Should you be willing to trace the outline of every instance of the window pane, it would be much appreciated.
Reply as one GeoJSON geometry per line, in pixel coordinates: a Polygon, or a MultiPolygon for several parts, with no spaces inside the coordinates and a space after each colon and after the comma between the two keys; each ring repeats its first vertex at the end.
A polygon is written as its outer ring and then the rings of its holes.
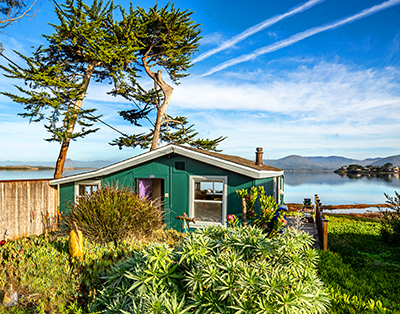
{"type": "Polygon", "coordinates": [[[223,183],[221,182],[207,181],[208,182],[195,181],[195,199],[198,200],[207,200],[222,201],[223,189],[223,183]]]}
{"type": "Polygon", "coordinates": [[[90,194],[97,191],[98,187],[98,185],[88,185],[80,184],[79,187],[79,196],[91,195],[90,194]]]}
{"type": "Polygon", "coordinates": [[[223,182],[214,182],[214,188],[215,192],[219,193],[223,193],[223,182]]]}
{"type": "Polygon", "coordinates": [[[196,220],[202,221],[213,222],[222,222],[222,203],[197,202],[195,202],[194,205],[194,211],[196,220]]]}

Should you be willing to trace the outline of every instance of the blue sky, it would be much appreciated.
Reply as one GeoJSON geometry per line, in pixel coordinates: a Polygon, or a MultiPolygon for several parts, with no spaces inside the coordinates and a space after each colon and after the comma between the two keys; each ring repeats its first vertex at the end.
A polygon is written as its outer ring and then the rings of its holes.
{"type": "MultiPolygon", "coordinates": [[[[186,115],[203,137],[229,136],[219,147],[226,153],[254,159],[256,147],[264,147],[264,159],[274,159],[293,154],[308,156],[327,156],[336,155],[354,158],[382,157],[399,154],[400,137],[400,0],[379,1],[375,0],[314,0],[306,1],[284,0],[236,1],[184,0],[175,2],[177,7],[194,11],[193,20],[201,24],[202,36],[200,51],[193,58],[194,66],[188,71],[192,74],[175,87],[168,113],[172,115],[186,115]]],[[[0,95],[0,161],[10,160],[29,161],[56,161],[60,144],[43,141],[48,135],[41,123],[30,123],[16,114],[24,111],[21,106],[13,103],[6,97],[0,95]]],[[[6,50],[4,54],[19,63],[12,49],[27,55],[38,45],[46,43],[41,34],[52,34],[52,28],[46,23],[58,23],[51,2],[42,0],[34,18],[26,18],[5,29],[0,38],[6,50]]],[[[76,160],[122,160],[141,153],[140,149],[119,149],[107,144],[119,135],[101,124],[101,130],[71,144],[67,157],[76,160]]],[[[117,112],[131,108],[132,104],[106,95],[109,85],[92,83],[82,106],[89,108],[97,108],[104,120],[125,133],[141,131],[121,119],[117,112]]],[[[23,84],[18,81],[8,79],[1,75],[0,82],[3,91],[16,91],[12,84],[23,84]]],[[[146,7],[153,6],[155,1],[134,1],[135,5],[146,7]]],[[[127,8],[128,2],[115,0],[127,8]]],[[[150,86],[151,80],[143,76],[150,86]]],[[[168,1],[158,1],[159,6],[168,1]]],[[[2,57],[0,63],[6,64],[2,57]]]]}

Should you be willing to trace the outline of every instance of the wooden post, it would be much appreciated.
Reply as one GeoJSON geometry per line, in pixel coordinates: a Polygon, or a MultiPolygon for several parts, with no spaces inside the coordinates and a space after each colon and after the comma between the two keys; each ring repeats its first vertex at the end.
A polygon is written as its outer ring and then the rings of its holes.
{"type": "Polygon", "coordinates": [[[244,198],[242,198],[242,221],[243,225],[247,226],[247,214],[246,203],[246,199],[244,198]]]}
{"type": "Polygon", "coordinates": [[[323,221],[323,238],[322,249],[325,251],[327,251],[328,247],[328,220],[324,218],[323,221]]]}
{"type": "Polygon", "coordinates": [[[314,218],[316,221],[317,211],[317,205],[319,198],[318,200],[318,196],[319,195],[315,194],[314,210],[314,218]]]}

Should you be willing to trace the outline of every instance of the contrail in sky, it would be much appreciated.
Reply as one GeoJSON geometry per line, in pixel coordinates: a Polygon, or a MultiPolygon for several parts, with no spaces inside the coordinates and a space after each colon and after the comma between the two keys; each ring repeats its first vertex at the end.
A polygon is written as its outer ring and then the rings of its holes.
{"type": "Polygon", "coordinates": [[[254,59],[261,55],[276,51],[283,48],[291,45],[316,34],[339,27],[363,18],[385,9],[391,7],[395,5],[400,4],[400,0],[391,0],[380,4],[364,10],[356,14],[331,23],[309,29],[305,31],[296,34],[286,39],[282,40],[270,45],[260,48],[249,54],[244,55],[234,58],[223,63],[211,69],[201,76],[207,76],[227,68],[234,65],[254,59]]]}
{"type": "Polygon", "coordinates": [[[311,0],[299,6],[291,8],[289,11],[283,14],[277,15],[247,29],[241,33],[224,42],[217,47],[206,52],[201,54],[192,61],[194,63],[201,61],[219,52],[227,49],[233,46],[237,43],[256,33],[261,31],[270,26],[286,18],[306,10],[325,0],[311,0]]]}

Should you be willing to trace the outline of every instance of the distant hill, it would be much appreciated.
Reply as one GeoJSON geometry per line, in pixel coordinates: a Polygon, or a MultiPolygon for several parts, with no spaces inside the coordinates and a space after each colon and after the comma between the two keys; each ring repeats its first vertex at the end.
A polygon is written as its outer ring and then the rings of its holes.
{"type": "Polygon", "coordinates": [[[379,157],[380,158],[368,158],[363,160],[358,163],[363,166],[372,165],[375,163],[380,163],[378,162],[382,159],[384,159],[379,157]]]}
{"type": "Polygon", "coordinates": [[[334,156],[324,157],[320,156],[314,157],[304,157],[297,155],[292,155],[279,159],[270,159],[262,160],[265,164],[279,168],[285,170],[309,171],[311,170],[315,171],[322,170],[334,170],[346,165],[354,164],[358,164],[364,166],[370,165],[377,166],[381,166],[387,163],[391,163],[395,166],[400,166],[400,155],[398,155],[382,158],[370,158],[362,160],[352,159],[344,157],[338,156],[334,156]]]}
{"type": "Polygon", "coordinates": [[[106,161],[102,160],[90,161],[75,161],[68,158],[67,158],[65,163],[65,167],[76,167],[74,168],[80,167],[96,168],[101,168],[107,166],[116,162],[117,161],[106,161]]]}
{"type": "Polygon", "coordinates": [[[325,169],[336,169],[341,167],[341,166],[355,163],[359,162],[358,160],[337,156],[333,156],[325,157],[319,156],[317,157],[303,157],[321,166],[325,169]]]}
{"type": "Polygon", "coordinates": [[[267,159],[269,160],[263,160],[264,164],[279,168],[285,170],[323,170],[324,168],[320,165],[316,164],[316,163],[311,161],[304,157],[297,155],[292,155],[276,160],[267,159]]]}
{"type": "Polygon", "coordinates": [[[380,158],[379,160],[371,162],[370,164],[374,166],[381,166],[387,163],[392,163],[394,167],[395,166],[399,166],[400,164],[400,155],[396,155],[387,157],[383,158],[380,158]]]}
{"type": "MultiPolygon", "coordinates": [[[[400,166],[400,155],[396,155],[382,158],[381,157],[375,158],[369,158],[362,160],[353,159],[339,156],[327,156],[329,157],[317,156],[313,157],[311,156],[305,157],[297,155],[291,155],[280,159],[264,159],[263,163],[283,170],[312,171],[335,170],[343,166],[353,164],[358,164],[364,166],[370,165],[377,166],[381,166],[387,163],[391,163],[395,166],[400,166]]],[[[82,168],[93,168],[98,169],[112,164],[118,161],[107,161],[103,160],[89,161],[77,161],[67,158],[66,160],[65,167],[82,168]]],[[[0,166],[23,166],[27,165],[35,167],[41,166],[46,167],[54,167],[56,162],[40,162],[0,161],[0,166]]]]}
{"type": "MultiPolygon", "coordinates": [[[[82,168],[93,168],[95,169],[104,167],[111,164],[115,163],[117,161],[106,161],[102,160],[90,161],[75,161],[68,158],[67,158],[65,163],[65,167],[82,168]]],[[[7,160],[9,161],[0,161],[0,166],[24,166],[28,165],[34,167],[40,166],[47,167],[55,167],[55,162],[45,162],[23,161],[25,162],[17,161],[11,161],[7,160]]]]}

